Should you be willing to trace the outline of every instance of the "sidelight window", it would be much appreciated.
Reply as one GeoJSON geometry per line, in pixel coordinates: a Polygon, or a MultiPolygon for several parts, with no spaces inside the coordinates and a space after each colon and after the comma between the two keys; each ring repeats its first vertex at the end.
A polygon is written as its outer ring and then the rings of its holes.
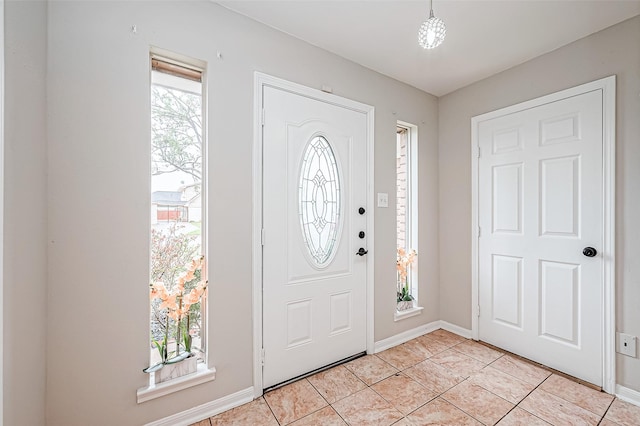
{"type": "Polygon", "coordinates": [[[406,123],[398,123],[396,141],[396,220],[397,256],[396,260],[397,272],[397,293],[398,311],[410,310],[418,306],[417,253],[417,160],[416,156],[417,148],[417,127],[406,123]]]}

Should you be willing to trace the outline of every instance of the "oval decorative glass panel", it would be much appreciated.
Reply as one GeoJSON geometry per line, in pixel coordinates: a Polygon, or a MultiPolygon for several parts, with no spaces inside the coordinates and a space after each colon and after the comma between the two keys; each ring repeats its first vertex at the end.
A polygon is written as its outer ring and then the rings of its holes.
{"type": "Polygon", "coordinates": [[[298,193],[300,222],[303,238],[310,257],[318,268],[327,266],[332,258],[336,249],[341,216],[341,187],[336,158],[327,140],[322,136],[315,136],[308,142],[303,155],[300,173],[298,193]]]}

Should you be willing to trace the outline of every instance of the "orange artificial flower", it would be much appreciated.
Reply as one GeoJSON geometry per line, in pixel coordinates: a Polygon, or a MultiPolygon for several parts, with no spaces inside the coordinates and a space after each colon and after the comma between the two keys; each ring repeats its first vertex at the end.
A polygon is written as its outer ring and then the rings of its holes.
{"type": "Polygon", "coordinates": [[[397,248],[397,267],[398,279],[399,283],[405,283],[407,279],[408,269],[414,261],[417,254],[415,250],[411,250],[408,254],[404,248],[397,248]]]}

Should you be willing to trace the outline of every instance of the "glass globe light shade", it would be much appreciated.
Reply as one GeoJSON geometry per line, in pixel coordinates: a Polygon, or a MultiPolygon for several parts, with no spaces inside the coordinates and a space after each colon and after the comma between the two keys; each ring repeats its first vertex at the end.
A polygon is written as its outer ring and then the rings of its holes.
{"type": "Polygon", "coordinates": [[[424,22],[421,26],[418,33],[418,39],[420,46],[426,49],[432,49],[440,45],[444,40],[446,33],[446,26],[442,20],[434,16],[433,10],[431,10],[429,19],[424,22]]]}

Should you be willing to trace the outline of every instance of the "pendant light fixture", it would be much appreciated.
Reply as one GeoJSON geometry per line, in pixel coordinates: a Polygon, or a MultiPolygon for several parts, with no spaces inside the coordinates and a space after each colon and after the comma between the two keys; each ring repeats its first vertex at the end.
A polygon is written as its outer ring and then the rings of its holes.
{"type": "Polygon", "coordinates": [[[446,33],[446,26],[442,20],[434,16],[432,4],[432,0],[430,0],[430,14],[428,19],[423,22],[418,32],[418,41],[421,47],[425,49],[432,49],[438,47],[444,40],[446,33]]]}

